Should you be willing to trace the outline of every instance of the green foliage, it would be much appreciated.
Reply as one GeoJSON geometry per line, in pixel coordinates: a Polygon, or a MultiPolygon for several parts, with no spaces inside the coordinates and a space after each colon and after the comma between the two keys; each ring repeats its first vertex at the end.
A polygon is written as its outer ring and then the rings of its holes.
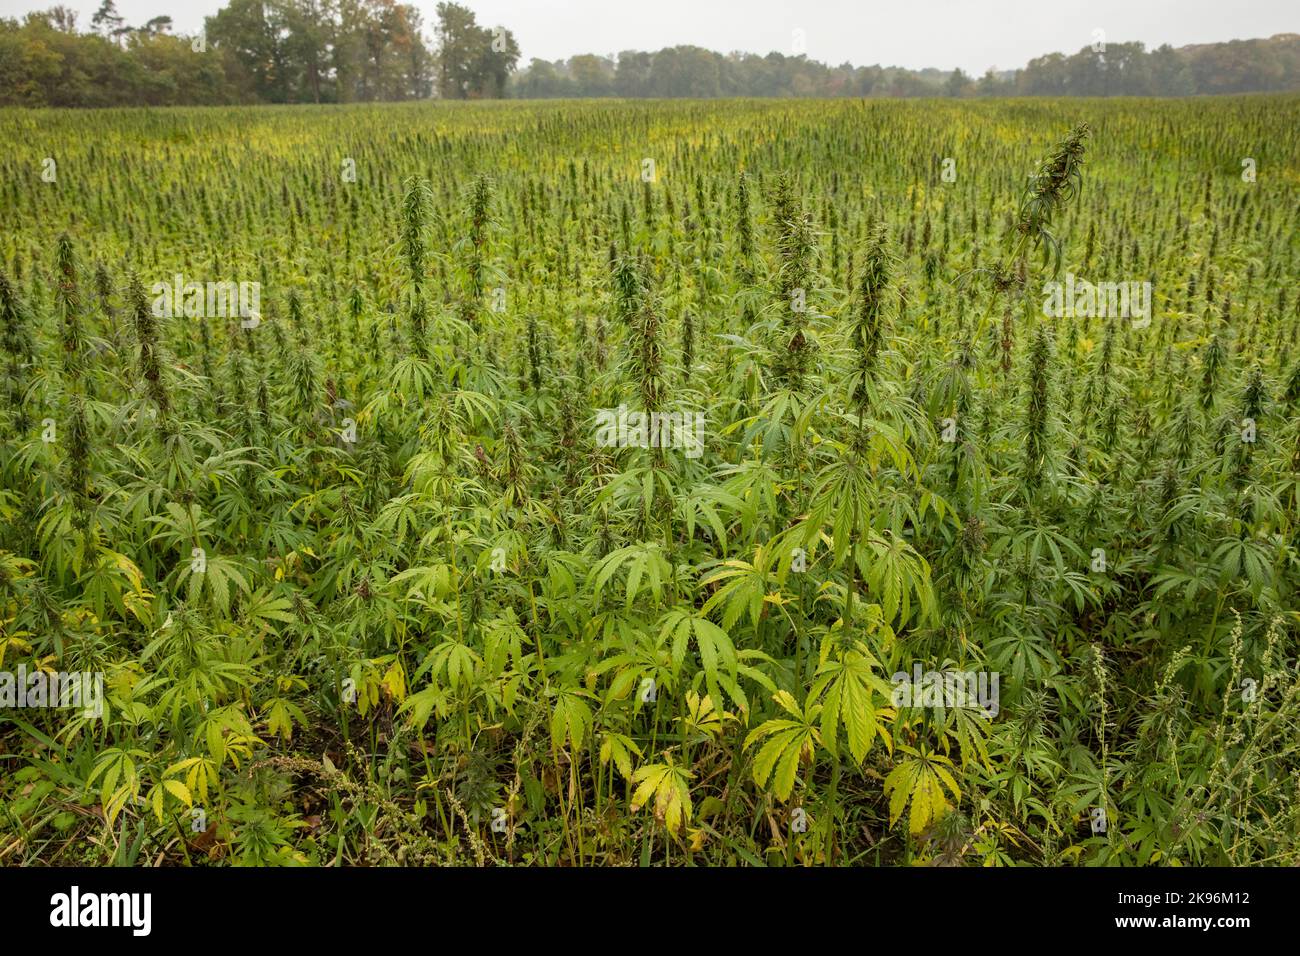
{"type": "Polygon", "coordinates": [[[0,111],[0,477],[0,672],[103,674],[102,712],[0,705],[0,862],[196,865],[684,864],[1215,865],[1300,863],[1300,688],[1294,672],[1300,575],[1300,302],[1290,284],[1300,250],[1300,103],[1285,96],[1211,101],[561,103],[32,114],[0,111]],[[1038,292],[1058,269],[1092,281],[1155,279],[1148,325],[1113,316],[1046,314],[1038,292]],[[180,272],[186,281],[259,281],[260,315],[161,315],[154,298],[180,272]],[[602,440],[601,413],[617,409],[703,419],[699,444],[602,440]],[[992,700],[949,693],[979,675],[1000,677],[992,700]],[[1257,159],[1257,181],[1242,180],[1240,157],[1257,159]],[[943,178],[940,156],[956,156],[957,181],[943,178]],[[340,156],[356,158],[356,180],[340,177],[340,156]]]}

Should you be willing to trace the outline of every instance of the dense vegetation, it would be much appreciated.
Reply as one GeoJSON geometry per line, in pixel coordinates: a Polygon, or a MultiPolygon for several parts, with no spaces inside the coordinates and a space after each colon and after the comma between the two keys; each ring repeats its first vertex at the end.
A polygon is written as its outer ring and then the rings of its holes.
{"type": "Polygon", "coordinates": [[[690,45],[649,52],[626,50],[614,57],[586,54],[552,62],[536,58],[515,74],[520,49],[510,29],[480,26],[470,8],[454,3],[438,2],[432,38],[426,37],[418,8],[392,0],[232,0],[207,20],[200,37],[172,36],[170,16],[159,16],[133,26],[116,12],[113,0],[105,0],[85,30],[79,30],[75,14],[63,6],[29,14],[21,21],[0,18],[0,106],[59,107],[281,103],[340,103],[418,99],[552,98],[803,97],[1176,96],[1300,90],[1300,34],[1174,48],[1166,44],[1148,52],[1142,43],[1097,41],[1071,55],[1052,53],[1034,59],[1022,70],[988,71],[977,80],[958,70],[825,64],[797,51],[801,39],[792,35],[790,52],[720,54],[690,45]]]}
{"type": "Polygon", "coordinates": [[[209,105],[239,103],[340,103],[426,99],[434,95],[447,99],[501,97],[520,53],[510,30],[479,27],[471,10],[455,3],[437,3],[433,43],[424,34],[422,16],[415,6],[391,0],[344,0],[322,3],[311,0],[233,0],[207,19],[201,35],[173,36],[170,17],[159,16],[137,26],[126,23],[111,0],[104,0],[85,31],[79,30],[75,13],[62,6],[28,14],[22,22],[0,18],[0,106],[96,107],[142,105],[209,105]]]}
{"type": "Polygon", "coordinates": [[[0,668],[105,674],[103,717],[66,709],[0,708],[0,862],[141,864],[740,863],[1001,865],[1300,863],[1297,644],[1300,525],[1299,99],[1270,97],[1208,101],[772,102],[438,105],[0,113],[0,426],[0,668]],[[1044,315],[1044,283],[1059,271],[1094,281],[1151,281],[1151,319],[1044,315]],[[704,413],[703,448],[609,447],[596,439],[599,411],[704,413]],[[159,318],[153,284],[259,281],[259,315],[159,318]],[[893,674],[917,669],[1000,675],[997,710],[897,698],[893,674]]]}
{"type": "Polygon", "coordinates": [[[535,58],[510,81],[509,95],[522,98],[575,97],[866,97],[1145,96],[1177,96],[1294,90],[1300,87],[1300,34],[1282,34],[1266,39],[1241,40],[1176,48],[1166,44],[1148,51],[1141,42],[1095,43],[1073,54],[1053,53],[1032,59],[1023,69],[997,71],[991,67],[977,80],[959,69],[951,71],[874,65],[824,64],[800,54],[723,54],[687,45],[652,52],[624,51],[615,59],[589,54],[552,62],[535,58]]]}

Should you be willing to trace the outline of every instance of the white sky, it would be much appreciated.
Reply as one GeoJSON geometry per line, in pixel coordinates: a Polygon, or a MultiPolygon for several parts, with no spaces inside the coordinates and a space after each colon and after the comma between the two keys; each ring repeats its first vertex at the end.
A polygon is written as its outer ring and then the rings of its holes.
{"type": "MultiPolygon", "coordinates": [[[[1021,67],[1033,57],[1049,52],[1074,52],[1093,42],[1093,30],[1102,29],[1108,42],[1143,41],[1150,47],[1262,37],[1284,32],[1300,32],[1300,4],[1295,0],[1012,0],[465,0],[483,26],[503,25],[513,31],[522,49],[521,66],[534,56],[553,60],[581,53],[609,54],[625,49],[652,50],[685,42],[722,52],[794,53],[794,30],[803,30],[807,56],[836,65],[843,62],[951,69],[958,66],[975,75],[992,66],[1002,69],[1021,67]]],[[[117,0],[118,11],[133,25],[163,13],[171,15],[178,32],[196,32],[205,17],[224,5],[220,0],[186,0],[183,5],[163,0],[117,0]]],[[[0,0],[0,16],[15,17],[54,5],[55,0],[0,0]]],[[[62,0],[80,14],[78,25],[85,29],[101,0],[62,0]]],[[[437,0],[414,0],[431,32],[437,0]]]]}

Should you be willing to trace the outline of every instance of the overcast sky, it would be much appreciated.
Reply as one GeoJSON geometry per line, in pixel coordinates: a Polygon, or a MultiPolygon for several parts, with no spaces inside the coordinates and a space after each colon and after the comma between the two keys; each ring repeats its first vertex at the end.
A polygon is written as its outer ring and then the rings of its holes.
{"type": "MultiPolygon", "coordinates": [[[[482,26],[503,25],[513,31],[522,49],[521,67],[531,58],[558,59],[581,53],[609,54],[626,49],[651,50],[688,43],[723,52],[805,52],[811,58],[837,65],[843,62],[964,70],[975,75],[992,66],[1002,69],[1021,67],[1030,59],[1047,52],[1073,52],[1093,42],[1093,30],[1102,29],[1108,42],[1140,40],[1152,47],[1167,42],[1176,46],[1300,31],[1300,3],[1295,0],[1095,0],[1065,3],[1048,0],[467,0],[482,26]]],[[[203,18],[225,4],[220,0],[117,0],[118,9],[133,26],[161,13],[172,16],[177,32],[193,33],[201,27],[203,18]]],[[[0,15],[14,17],[53,5],[55,0],[0,0],[0,15]]],[[[80,13],[79,26],[85,28],[101,0],[62,0],[80,13]]],[[[436,0],[414,0],[431,32],[436,0]]]]}

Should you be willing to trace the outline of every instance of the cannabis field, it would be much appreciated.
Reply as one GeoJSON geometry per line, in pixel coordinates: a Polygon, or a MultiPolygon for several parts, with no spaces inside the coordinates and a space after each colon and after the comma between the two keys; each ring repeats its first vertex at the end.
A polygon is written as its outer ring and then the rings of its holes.
{"type": "Polygon", "coordinates": [[[1215,865],[1300,863],[1300,293],[1300,97],[1201,100],[508,102],[0,113],[0,863],[168,865],[1215,865]]]}

